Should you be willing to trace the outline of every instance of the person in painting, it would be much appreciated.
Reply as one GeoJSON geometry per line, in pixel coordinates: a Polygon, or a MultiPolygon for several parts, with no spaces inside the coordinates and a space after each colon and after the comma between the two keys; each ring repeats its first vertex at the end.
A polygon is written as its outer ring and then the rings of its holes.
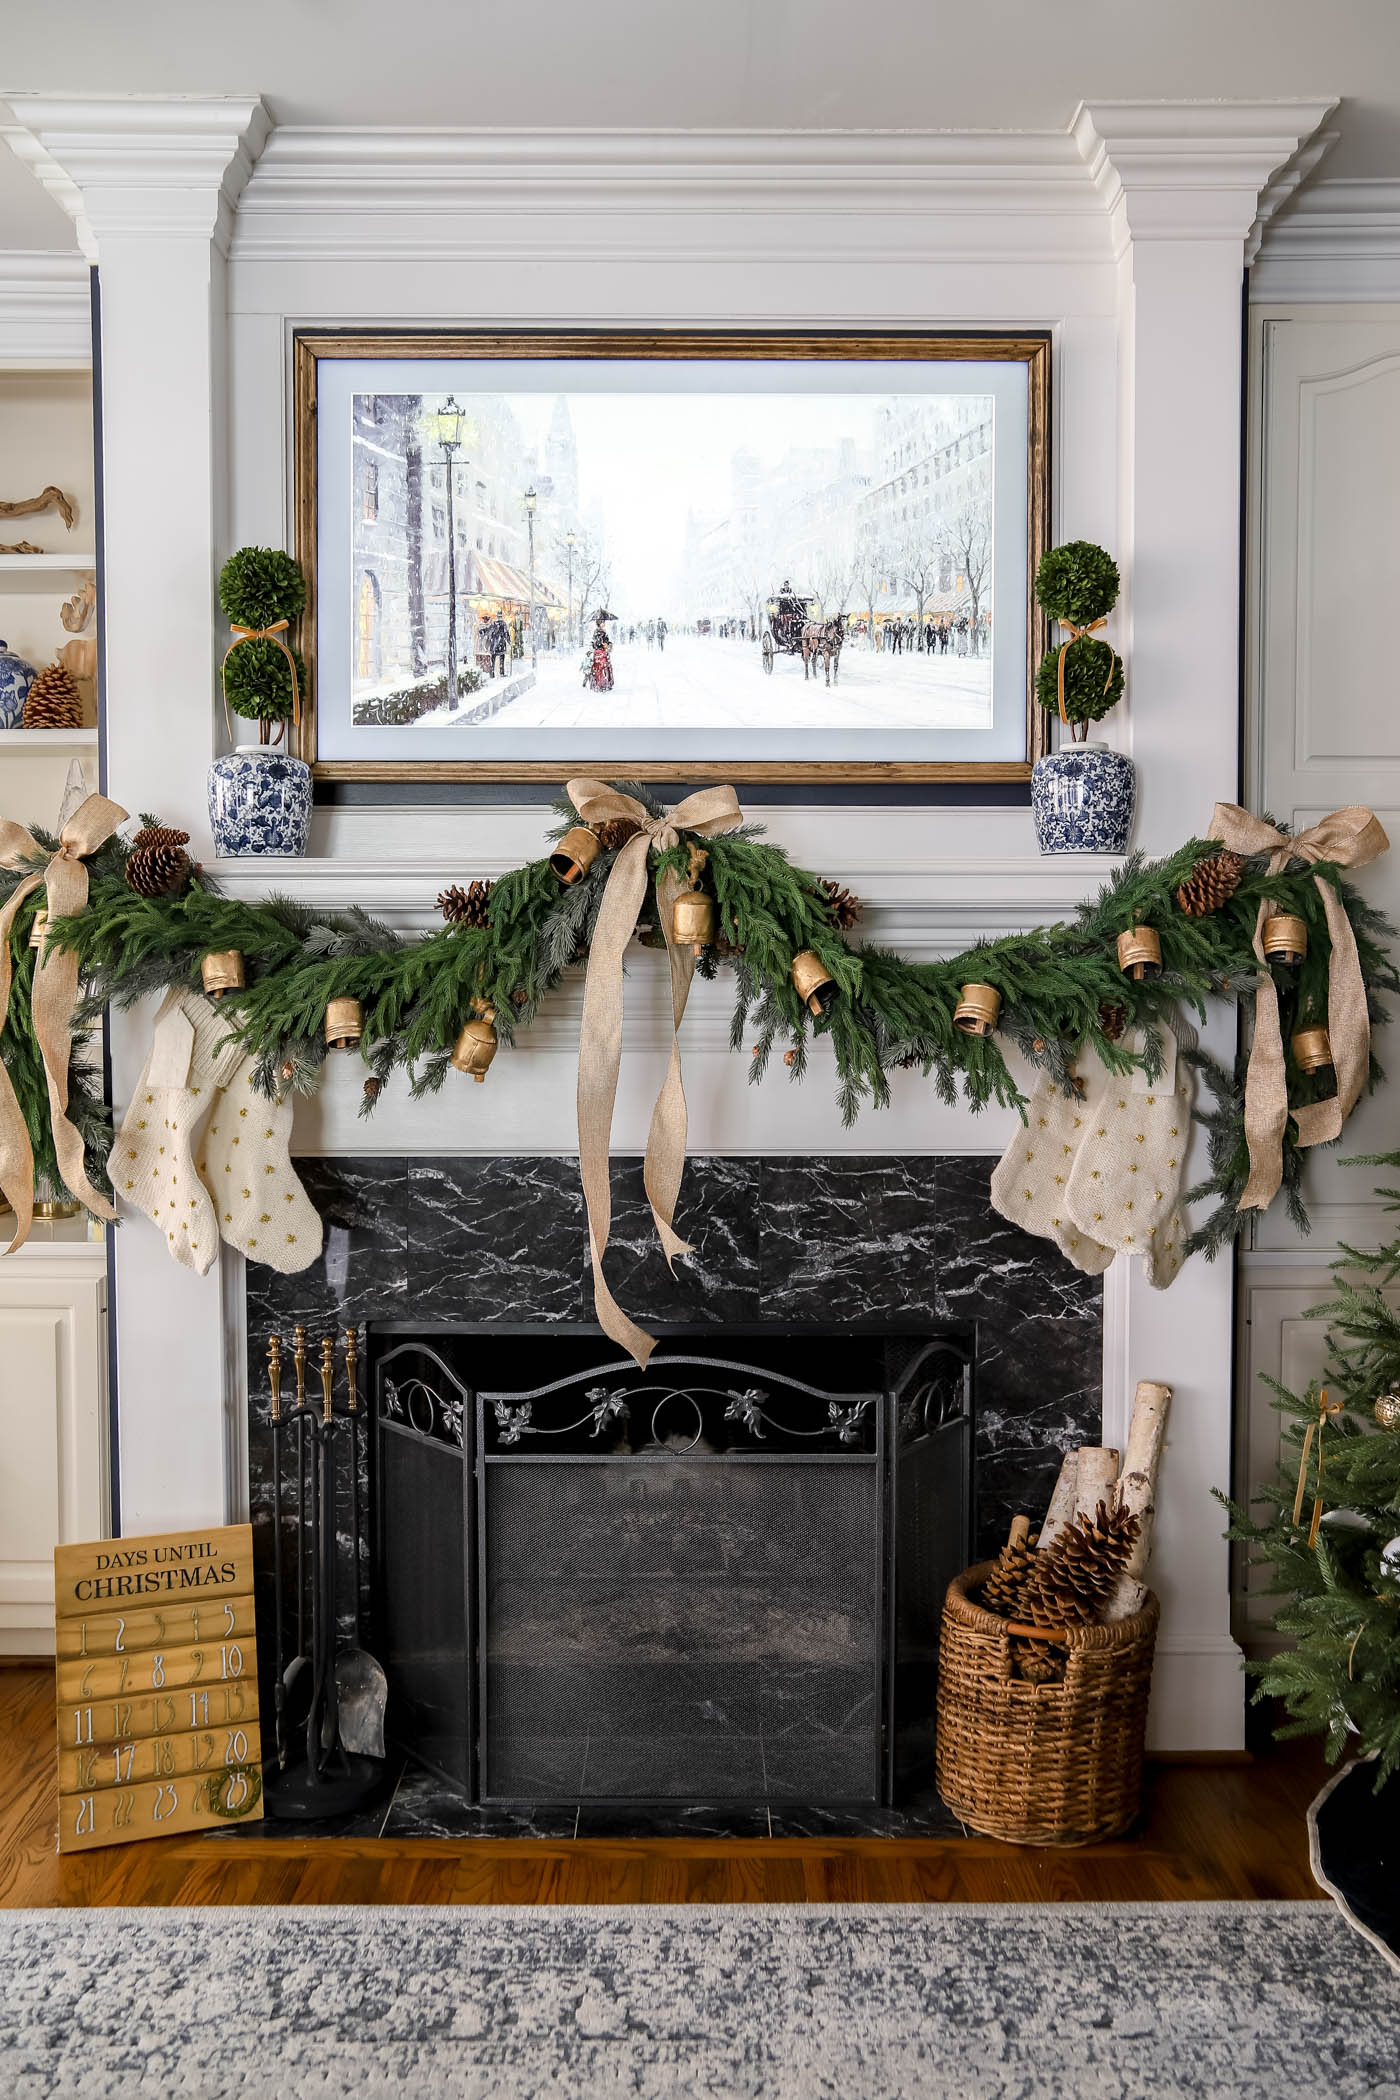
{"type": "Polygon", "coordinates": [[[665,643],[668,630],[667,624],[664,617],[658,617],[656,623],[657,644],[659,649],[664,652],[665,643]]]}
{"type": "Polygon", "coordinates": [[[483,639],[489,659],[489,673],[491,677],[504,676],[507,652],[510,646],[510,633],[502,614],[498,611],[486,624],[483,639]]]}
{"type": "Polygon", "coordinates": [[[612,616],[605,608],[599,607],[596,616],[585,683],[595,690],[612,690],[613,678],[610,640],[607,623],[612,616]]]}

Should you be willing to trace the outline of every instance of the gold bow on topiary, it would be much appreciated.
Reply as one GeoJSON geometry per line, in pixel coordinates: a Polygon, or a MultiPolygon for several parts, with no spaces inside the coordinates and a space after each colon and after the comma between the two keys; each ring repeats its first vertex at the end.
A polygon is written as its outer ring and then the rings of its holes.
{"type": "MultiPolygon", "coordinates": [[[[1309,1147],[1335,1139],[1365,1085],[1369,1070],[1370,1032],[1365,985],[1352,926],[1334,885],[1319,875],[1315,879],[1330,937],[1327,1026],[1336,1078],[1335,1097],[1292,1110],[1300,1146],[1309,1147]]],[[[1268,1208],[1282,1181],[1282,1140],[1289,1113],[1284,1052],[1276,988],[1268,968],[1261,934],[1271,906],[1266,898],[1259,905],[1252,947],[1261,967],[1245,1094],[1245,1127],[1251,1170],[1239,1209],[1268,1208]]],[[[1208,836],[1244,856],[1269,853],[1269,874],[1281,873],[1293,857],[1310,864],[1325,862],[1348,868],[1362,867],[1386,850],[1390,841],[1372,811],[1358,804],[1339,809],[1304,831],[1290,836],[1234,804],[1216,803],[1208,836]]]]}
{"type": "MultiPolygon", "coordinates": [[[[644,1366],[656,1343],[619,1308],[604,1279],[602,1265],[610,1231],[611,1207],[609,1160],[612,1121],[620,1064],[623,1005],[623,959],[646,890],[648,855],[677,845],[681,831],[710,835],[731,830],[743,821],[734,789],[724,786],[699,791],[655,819],[640,802],[593,778],[582,777],[567,782],[568,797],[584,822],[593,827],[608,819],[628,819],[639,827],[620,849],[610,871],[590,945],[581,1027],[577,1099],[581,1176],[588,1217],[597,1316],[603,1331],[644,1366]]],[[[669,870],[657,882],[657,908],[671,966],[673,1034],[667,1073],[653,1111],[644,1166],[644,1184],[667,1263],[691,1248],[674,1232],[672,1221],[685,1161],[687,1117],[677,1036],[694,970],[693,955],[673,945],[670,919],[681,881],[669,870]]]]}
{"type": "MultiPolygon", "coordinates": [[[[36,964],[32,1003],[33,1028],[45,1069],[56,1160],[63,1183],[91,1212],[111,1222],[116,1210],[87,1180],[82,1136],[67,1117],[72,1018],[77,995],[77,956],[46,942],[36,964]]],[[[19,880],[0,913],[0,1035],[8,1017],[12,977],[10,935],[20,908],[33,891],[45,887],[49,921],[81,911],[87,901],[90,879],[82,857],[95,851],[127,817],[125,809],[96,793],[86,799],[62,828],[59,847],[45,868],[32,868],[19,880]]],[[[8,1071],[0,1060],[0,1187],[16,1212],[16,1228],[8,1252],[24,1244],[32,1221],[34,1190],[33,1148],[8,1071]]],[[[0,819],[0,864],[15,870],[42,856],[43,850],[23,825],[0,819]]]]}

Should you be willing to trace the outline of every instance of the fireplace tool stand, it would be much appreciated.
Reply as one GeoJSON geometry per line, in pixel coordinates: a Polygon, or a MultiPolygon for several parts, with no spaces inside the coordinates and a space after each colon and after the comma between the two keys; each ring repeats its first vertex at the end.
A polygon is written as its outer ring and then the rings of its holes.
{"type": "Polygon", "coordinates": [[[367,1804],[383,1786],[387,1771],[383,1753],[384,1678],[378,1664],[360,1647],[360,1422],[355,1331],[346,1330],[347,1406],[338,1412],[334,1401],[335,1343],[329,1335],[322,1342],[320,1407],[306,1401],[306,1329],[297,1327],[293,1355],[297,1379],[297,1405],[285,1411],[281,1403],[281,1343],[273,1337],[268,1357],[274,1486],[274,1684],[275,1756],[264,1772],[264,1797],[267,1815],[292,1821],[336,1817],[367,1804]],[[295,1604],[287,1596],[283,1547],[284,1499],[283,1428],[295,1424],[296,1507],[295,1604]],[[348,1476],[352,1554],[350,1640],[342,1642],[339,1585],[338,1481],[343,1470],[348,1476]],[[289,1617],[297,1624],[298,1653],[287,1662],[284,1639],[289,1617]]]}

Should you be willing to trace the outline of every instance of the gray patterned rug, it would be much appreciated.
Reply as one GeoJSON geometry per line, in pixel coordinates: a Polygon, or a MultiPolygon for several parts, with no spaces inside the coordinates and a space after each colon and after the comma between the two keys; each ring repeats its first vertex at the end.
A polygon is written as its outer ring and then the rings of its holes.
{"type": "Polygon", "coordinates": [[[0,2092],[9,2100],[111,2100],[413,2096],[411,2100],[715,2100],[1039,2100],[1039,2096],[1213,2100],[1400,2099],[1400,1991],[1384,1963],[1325,1902],[1209,1904],[646,1908],[276,1908],[0,1912],[0,2092]]]}

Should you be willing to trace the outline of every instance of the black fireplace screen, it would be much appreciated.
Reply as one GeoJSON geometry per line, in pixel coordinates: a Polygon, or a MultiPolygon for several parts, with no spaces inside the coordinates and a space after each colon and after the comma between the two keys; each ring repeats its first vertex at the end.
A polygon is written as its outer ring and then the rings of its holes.
{"type": "Polygon", "coordinates": [[[938,1609],[944,1584],[966,1561],[970,1499],[970,1357],[957,1338],[896,1336],[731,1337],[728,1354],[672,1340],[642,1373],[601,1341],[553,1332],[533,1338],[457,1334],[376,1337],[378,1581],[396,1732],[406,1746],[485,1802],[716,1802],[855,1804],[889,1801],[899,1772],[920,1762],[932,1710],[938,1609]],[[499,1372],[526,1364],[556,1373],[539,1384],[502,1383],[499,1372]]]}

